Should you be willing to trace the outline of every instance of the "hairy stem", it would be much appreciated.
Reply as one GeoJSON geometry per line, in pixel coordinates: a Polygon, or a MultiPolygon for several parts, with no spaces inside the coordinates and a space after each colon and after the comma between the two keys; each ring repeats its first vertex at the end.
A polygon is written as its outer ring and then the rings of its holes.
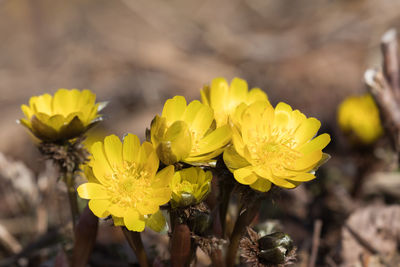
{"type": "Polygon", "coordinates": [[[143,267],[149,267],[150,265],[148,261],[147,255],[144,248],[141,237],[140,232],[129,231],[126,227],[123,227],[122,229],[125,236],[130,246],[136,255],[137,258],[140,266],[143,267]]]}
{"type": "Polygon", "coordinates": [[[238,249],[240,240],[247,226],[249,225],[256,215],[260,206],[261,201],[254,199],[247,204],[246,203],[242,204],[242,208],[241,208],[232,233],[230,238],[230,242],[226,256],[226,267],[233,267],[235,263],[237,251],[238,249]]]}
{"type": "Polygon", "coordinates": [[[70,207],[72,219],[73,227],[73,228],[75,232],[75,227],[78,221],[79,217],[79,211],[77,199],[77,193],[75,189],[75,182],[73,173],[69,172],[67,172],[64,177],[64,180],[67,187],[67,190],[70,207]]]}

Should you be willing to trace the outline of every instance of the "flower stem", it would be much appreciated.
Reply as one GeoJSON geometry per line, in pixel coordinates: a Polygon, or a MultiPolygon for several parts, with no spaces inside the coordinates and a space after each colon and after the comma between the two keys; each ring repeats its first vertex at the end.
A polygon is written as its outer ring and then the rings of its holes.
{"type": "Polygon", "coordinates": [[[176,222],[174,228],[171,239],[171,266],[176,267],[181,267],[190,266],[191,260],[194,253],[194,245],[191,241],[191,237],[190,230],[188,225],[176,222]]]}
{"type": "Polygon", "coordinates": [[[230,242],[226,256],[226,267],[233,267],[235,263],[236,257],[237,252],[240,240],[246,228],[251,222],[257,213],[261,203],[262,202],[255,199],[248,204],[244,203],[241,208],[239,215],[237,219],[232,233],[230,238],[230,242]]]}
{"type": "Polygon", "coordinates": [[[144,248],[141,237],[140,232],[130,231],[125,227],[122,228],[122,229],[125,236],[130,246],[133,250],[136,255],[137,258],[140,266],[143,267],[149,267],[150,265],[145,251],[144,248]]]}
{"type": "Polygon", "coordinates": [[[219,217],[221,225],[222,237],[225,237],[226,233],[226,218],[229,205],[230,197],[231,197],[231,193],[234,187],[234,183],[229,183],[225,182],[221,189],[221,198],[219,206],[219,217]]]}
{"type": "Polygon", "coordinates": [[[77,199],[77,193],[75,189],[75,182],[73,173],[69,172],[67,172],[64,177],[67,188],[68,197],[71,211],[72,221],[74,231],[75,231],[75,227],[78,221],[79,217],[79,211],[77,199]]]}

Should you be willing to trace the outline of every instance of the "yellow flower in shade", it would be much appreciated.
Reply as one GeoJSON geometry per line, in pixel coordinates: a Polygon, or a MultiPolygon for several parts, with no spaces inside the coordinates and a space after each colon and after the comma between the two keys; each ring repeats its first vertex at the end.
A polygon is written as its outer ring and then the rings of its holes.
{"type": "Polygon", "coordinates": [[[373,98],[370,94],[365,94],[365,95],[346,98],[340,105],[338,111],[338,121],[339,125],[344,132],[350,135],[353,140],[358,143],[370,144],[377,140],[383,133],[383,129],[382,127],[378,108],[373,98]]]}
{"type": "Polygon", "coordinates": [[[254,88],[249,91],[247,83],[245,80],[238,78],[233,79],[230,86],[224,78],[214,78],[212,81],[210,86],[205,86],[201,91],[202,102],[214,109],[217,126],[221,126],[228,123],[228,117],[232,115],[238,105],[242,103],[248,104],[248,105],[257,101],[267,101],[268,99],[267,95],[259,88],[254,88]]]}
{"type": "Polygon", "coordinates": [[[232,118],[234,124],[232,138],[233,145],[226,149],[223,157],[226,165],[239,183],[247,185],[258,191],[265,192],[270,189],[271,183],[284,188],[293,188],[303,182],[315,179],[314,172],[318,166],[327,160],[328,155],[323,153],[322,149],[330,142],[330,136],[326,133],[313,138],[320,127],[320,122],[314,118],[308,118],[298,110],[294,110],[288,105],[284,103],[279,103],[274,110],[268,101],[254,103],[249,106],[242,104],[238,107],[232,118]]]}
{"type": "Polygon", "coordinates": [[[79,186],[77,190],[80,197],[86,199],[90,199],[89,203],[89,207],[95,215],[102,218],[112,215],[116,225],[124,225],[130,230],[139,232],[143,231],[146,224],[153,223],[154,217],[161,217],[158,213],[160,205],[167,203],[171,197],[171,190],[169,185],[174,173],[174,167],[170,166],[166,167],[157,173],[159,165],[159,160],[151,143],[145,142],[141,145],[137,136],[129,134],[125,136],[122,144],[117,136],[113,135],[108,136],[104,139],[104,143],[100,142],[94,143],[91,148],[92,158],[90,163],[95,179],[90,178],[89,182],[79,186]]]}
{"type": "Polygon", "coordinates": [[[98,113],[105,105],[105,103],[95,103],[96,95],[89,90],[84,90],[80,91],[76,89],[69,90],[65,89],[60,89],[55,93],[54,97],[48,94],[44,94],[39,96],[30,97],[29,106],[22,104],[21,109],[26,117],[18,121],[26,127],[37,137],[43,141],[56,141],[72,139],[82,134],[96,122],[102,118],[98,113]]]}
{"type": "Polygon", "coordinates": [[[228,144],[231,139],[231,132],[228,125],[216,128],[214,121],[214,117],[213,110],[209,107],[196,100],[187,105],[185,98],[181,96],[175,96],[174,98],[167,100],[164,106],[161,117],[157,115],[151,123],[150,137],[160,159],[165,165],[173,164],[180,161],[186,162],[190,164],[203,163],[209,162],[214,158],[223,152],[224,147],[228,144]]]}
{"type": "Polygon", "coordinates": [[[211,171],[204,171],[198,167],[190,167],[192,168],[183,169],[179,171],[175,172],[174,176],[171,182],[172,198],[171,203],[173,207],[185,207],[191,205],[197,204],[204,200],[204,199],[210,191],[211,187],[211,183],[212,175],[211,171]]]}

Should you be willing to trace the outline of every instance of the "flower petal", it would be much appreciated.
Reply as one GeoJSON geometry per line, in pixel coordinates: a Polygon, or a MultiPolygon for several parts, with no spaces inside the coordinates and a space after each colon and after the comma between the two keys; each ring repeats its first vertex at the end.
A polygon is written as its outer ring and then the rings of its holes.
{"type": "Polygon", "coordinates": [[[294,164],[293,170],[304,170],[310,168],[311,168],[318,163],[321,159],[323,154],[321,150],[317,150],[304,156],[295,161],[295,166],[294,164]]]}
{"type": "Polygon", "coordinates": [[[112,173],[112,170],[106,157],[104,151],[103,143],[101,142],[97,142],[92,145],[90,150],[93,157],[93,159],[91,162],[93,172],[96,178],[103,184],[107,184],[111,181],[107,180],[111,177],[112,173]]]}
{"type": "Polygon", "coordinates": [[[93,213],[95,215],[100,218],[104,218],[110,215],[110,214],[107,210],[107,209],[111,203],[109,200],[103,199],[91,199],[88,204],[90,209],[93,213]]]}
{"type": "Polygon", "coordinates": [[[255,182],[258,178],[256,174],[254,174],[252,165],[247,167],[238,169],[233,172],[234,176],[234,177],[238,182],[242,184],[249,185],[255,182]]]}
{"type": "Polygon", "coordinates": [[[194,156],[203,154],[211,152],[220,148],[228,144],[228,143],[231,139],[232,135],[229,125],[225,125],[225,126],[220,127],[215,130],[200,140],[199,145],[199,151],[195,153],[191,153],[191,156],[194,156]]]}
{"type": "Polygon", "coordinates": [[[174,167],[175,166],[171,165],[164,168],[156,174],[154,181],[152,184],[152,187],[163,187],[168,186],[172,179],[174,175],[174,167]]]}
{"type": "Polygon", "coordinates": [[[102,185],[94,183],[85,183],[80,185],[77,189],[77,191],[80,197],[84,199],[108,199],[109,197],[107,191],[102,185]]]}
{"type": "Polygon", "coordinates": [[[127,134],[123,139],[123,160],[129,162],[133,162],[137,158],[140,147],[140,142],[139,138],[135,135],[131,134],[127,134]]]}
{"type": "Polygon", "coordinates": [[[104,140],[104,150],[110,165],[114,170],[118,168],[120,166],[122,166],[122,144],[119,138],[115,135],[109,135],[111,136],[107,136],[104,140]]]}
{"type": "Polygon", "coordinates": [[[295,133],[295,138],[297,142],[298,145],[301,145],[308,141],[314,136],[315,136],[319,129],[321,125],[320,121],[314,118],[309,118],[303,122],[299,127],[295,133]]]}
{"type": "Polygon", "coordinates": [[[258,178],[257,181],[249,186],[255,190],[262,192],[266,192],[270,190],[271,186],[271,182],[269,180],[262,178],[258,178]]]}
{"type": "Polygon", "coordinates": [[[227,81],[223,78],[216,78],[211,81],[210,99],[210,106],[215,110],[221,110],[223,109],[226,102],[227,97],[228,93],[228,89],[229,89],[227,81]]]}
{"type": "Polygon", "coordinates": [[[248,91],[248,85],[246,81],[242,79],[236,77],[231,81],[230,88],[230,101],[234,101],[236,103],[240,103],[246,100],[247,95],[248,91]]]}
{"type": "Polygon", "coordinates": [[[139,214],[136,210],[132,209],[129,209],[123,217],[125,226],[131,231],[141,232],[144,230],[145,226],[145,221],[140,218],[139,214]]]}
{"type": "Polygon", "coordinates": [[[184,97],[182,96],[176,96],[171,99],[169,99],[165,102],[164,107],[162,113],[162,117],[165,117],[167,121],[169,124],[179,120],[181,120],[186,108],[186,101],[184,97]]]}
{"type": "Polygon", "coordinates": [[[329,143],[331,139],[329,134],[324,133],[311,140],[310,142],[304,144],[298,148],[299,151],[304,154],[308,154],[312,152],[317,150],[321,150],[326,147],[329,143]]]}
{"type": "Polygon", "coordinates": [[[164,230],[166,227],[166,220],[164,216],[161,211],[162,210],[158,210],[158,211],[150,216],[146,221],[146,226],[156,232],[160,232],[164,230]]]}
{"type": "Polygon", "coordinates": [[[225,150],[223,155],[223,159],[225,164],[228,168],[228,169],[232,171],[234,170],[248,166],[250,163],[244,158],[238,154],[232,145],[229,145],[225,150]]]}

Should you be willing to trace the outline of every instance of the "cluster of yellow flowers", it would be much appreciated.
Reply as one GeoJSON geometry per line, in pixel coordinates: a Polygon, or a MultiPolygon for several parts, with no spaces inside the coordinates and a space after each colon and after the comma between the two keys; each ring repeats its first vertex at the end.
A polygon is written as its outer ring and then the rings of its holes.
{"type": "MultiPolygon", "coordinates": [[[[151,124],[148,140],[141,144],[138,137],[132,134],[127,134],[122,141],[115,135],[107,136],[103,142],[96,142],[90,147],[91,158],[88,164],[93,173],[88,182],[79,186],[77,190],[81,198],[89,199],[89,207],[97,217],[112,216],[116,225],[123,225],[133,231],[143,231],[146,225],[156,230],[161,230],[165,220],[160,211],[160,206],[170,202],[172,207],[181,207],[197,204],[204,200],[211,187],[212,174],[210,169],[215,166],[216,158],[222,154],[224,163],[238,182],[261,192],[267,192],[272,184],[285,188],[293,188],[304,182],[315,178],[314,170],[329,157],[321,151],[330,141],[330,137],[327,133],[315,137],[320,127],[320,122],[314,118],[308,118],[298,110],[293,110],[288,104],[280,103],[274,108],[270,103],[266,94],[259,88],[248,89],[247,82],[236,77],[229,85],[224,78],[217,78],[201,90],[201,102],[196,100],[189,103],[180,95],[166,101],[160,117],[156,115],[151,124]]],[[[95,104],[95,95],[86,89],[82,91],[61,89],[53,97],[47,94],[31,98],[29,106],[21,106],[26,118],[19,121],[36,136],[46,142],[74,138],[83,133],[101,117],[98,113],[103,104],[95,104]]]]}

